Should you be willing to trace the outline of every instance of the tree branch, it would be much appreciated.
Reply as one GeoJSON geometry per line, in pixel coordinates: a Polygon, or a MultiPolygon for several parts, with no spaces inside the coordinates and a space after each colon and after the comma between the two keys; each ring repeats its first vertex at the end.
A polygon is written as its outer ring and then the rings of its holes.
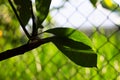
{"type": "Polygon", "coordinates": [[[26,52],[36,48],[39,46],[40,46],[45,43],[50,42],[52,37],[43,39],[35,40],[34,40],[31,42],[21,46],[10,50],[8,50],[4,52],[0,53],[0,61],[13,57],[19,55],[24,54],[26,52]]]}

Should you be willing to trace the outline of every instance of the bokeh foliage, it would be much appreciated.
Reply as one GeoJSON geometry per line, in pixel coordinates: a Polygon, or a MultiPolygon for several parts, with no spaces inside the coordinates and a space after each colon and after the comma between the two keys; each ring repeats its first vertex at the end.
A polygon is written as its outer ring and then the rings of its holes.
{"type": "MultiPolygon", "coordinates": [[[[119,43],[120,45],[119,29],[117,29],[117,30],[108,35],[106,35],[105,30],[99,30],[101,31],[96,30],[92,33],[94,33],[91,37],[90,35],[92,42],[93,40],[94,48],[99,56],[98,59],[98,69],[94,68],[85,68],[78,66],[72,62],[66,57],[51,43],[49,43],[45,44],[38,48],[28,52],[26,54],[14,57],[0,62],[0,80],[24,80],[22,79],[29,80],[54,80],[100,80],[105,80],[109,79],[110,80],[115,80],[113,79],[119,80],[120,78],[120,74],[119,76],[120,70],[120,53],[119,49],[120,49],[119,43]]],[[[23,44],[27,42],[26,38],[19,26],[20,26],[13,12],[7,2],[6,1],[8,0],[1,0],[0,3],[0,34],[1,32],[0,39],[0,52],[16,47],[23,44]]]]}

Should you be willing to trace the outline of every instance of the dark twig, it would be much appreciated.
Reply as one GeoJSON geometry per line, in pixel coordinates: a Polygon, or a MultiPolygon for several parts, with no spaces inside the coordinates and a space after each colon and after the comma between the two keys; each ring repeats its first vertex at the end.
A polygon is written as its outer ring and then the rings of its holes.
{"type": "Polygon", "coordinates": [[[32,37],[38,36],[37,35],[37,31],[36,20],[33,10],[32,1],[30,0],[30,6],[32,18],[32,24],[33,22],[32,29],[32,37]]]}
{"type": "Polygon", "coordinates": [[[0,52],[0,61],[13,57],[19,55],[24,54],[26,52],[36,48],[39,46],[41,46],[41,45],[51,41],[53,37],[49,37],[51,38],[40,39],[42,40],[38,39],[40,40],[34,40],[31,42],[16,48],[2,52],[1,54],[0,52]]]}
{"type": "Polygon", "coordinates": [[[22,22],[18,15],[18,14],[14,6],[11,1],[12,0],[8,0],[8,1],[14,12],[22,28],[29,39],[31,38],[30,34],[28,32],[25,28],[25,27],[22,22]]]}

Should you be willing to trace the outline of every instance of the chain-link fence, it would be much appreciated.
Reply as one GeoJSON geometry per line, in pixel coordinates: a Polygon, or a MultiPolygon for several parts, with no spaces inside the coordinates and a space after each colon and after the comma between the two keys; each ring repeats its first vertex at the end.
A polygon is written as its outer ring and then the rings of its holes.
{"type": "Polygon", "coordinates": [[[89,1],[90,0],[58,0],[53,0],[52,2],[50,14],[47,20],[42,24],[44,25],[48,28],[53,27],[72,27],[84,32],[90,37],[93,43],[93,44],[98,56],[98,62],[97,64],[98,68],[85,68],[77,65],[72,62],[59,51],[52,43],[48,43],[41,46],[23,55],[17,56],[4,61],[0,62],[0,66],[3,66],[0,70],[0,80],[51,80],[120,80],[120,53],[120,40],[119,33],[120,33],[119,29],[120,19],[119,13],[116,13],[112,11],[107,10],[103,8],[102,7],[99,3],[95,9],[89,1]]]}

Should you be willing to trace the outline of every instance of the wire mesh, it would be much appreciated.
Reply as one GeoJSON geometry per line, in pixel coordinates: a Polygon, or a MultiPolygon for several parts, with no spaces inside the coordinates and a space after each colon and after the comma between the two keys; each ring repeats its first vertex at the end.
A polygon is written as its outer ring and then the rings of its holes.
{"type": "Polygon", "coordinates": [[[120,41],[119,32],[120,34],[119,27],[120,19],[119,21],[120,16],[115,13],[115,12],[107,10],[101,7],[101,3],[100,5],[99,3],[95,9],[89,1],[90,0],[62,0],[56,1],[58,0],[53,0],[51,6],[50,12],[49,19],[45,19],[47,20],[42,24],[44,25],[48,28],[55,27],[72,27],[80,30],[87,34],[91,39],[98,56],[98,65],[97,63],[98,68],[86,68],[79,66],[75,64],[62,54],[52,43],[48,43],[41,46],[23,55],[17,56],[4,61],[0,62],[1,69],[0,70],[0,80],[28,80],[120,80],[120,52],[120,41]]]}

